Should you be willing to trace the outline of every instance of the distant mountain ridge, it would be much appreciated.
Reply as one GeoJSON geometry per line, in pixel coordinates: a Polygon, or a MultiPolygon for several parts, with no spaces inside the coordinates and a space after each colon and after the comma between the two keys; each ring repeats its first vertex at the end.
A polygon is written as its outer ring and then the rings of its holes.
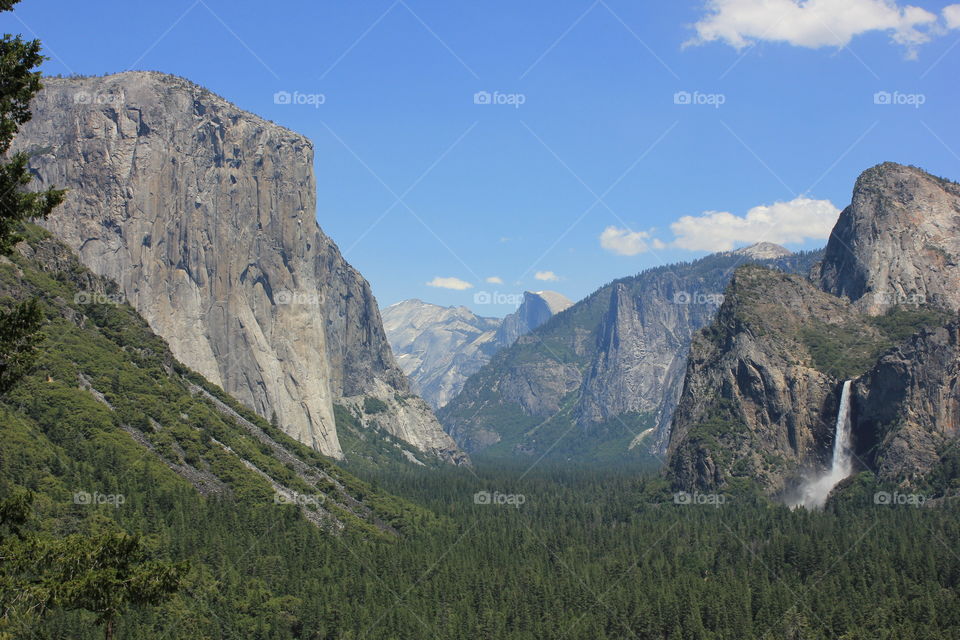
{"type": "MultiPolygon", "coordinates": [[[[469,452],[503,456],[551,455],[565,460],[591,460],[644,455],[645,451],[661,452],[666,446],[672,411],[681,390],[688,346],[694,332],[710,322],[721,302],[723,289],[737,265],[758,261],[746,253],[725,252],[691,262],[660,267],[605,285],[503,350],[466,382],[463,391],[437,413],[446,430],[469,452]]],[[[759,261],[792,273],[807,273],[823,252],[781,253],[778,258],[759,261]]]]}
{"type": "Polygon", "coordinates": [[[478,316],[465,307],[444,307],[417,300],[406,300],[381,310],[385,330],[399,365],[411,379],[414,388],[434,408],[442,407],[461,390],[466,379],[482,367],[498,349],[508,346],[518,338],[544,323],[552,316],[572,305],[571,301],[561,294],[551,291],[526,291],[516,311],[501,319],[478,316]]]}
{"type": "Polygon", "coordinates": [[[516,312],[505,316],[493,340],[499,348],[510,346],[521,336],[526,334],[540,326],[557,314],[572,306],[573,302],[561,294],[551,291],[524,291],[523,300],[516,312]]]}
{"type": "Polygon", "coordinates": [[[382,309],[385,330],[399,365],[410,378],[414,389],[433,406],[442,406],[459,391],[465,379],[482,366],[496,349],[494,336],[502,320],[478,316],[465,307],[444,307],[416,300],[406,300],[382,309]]]}

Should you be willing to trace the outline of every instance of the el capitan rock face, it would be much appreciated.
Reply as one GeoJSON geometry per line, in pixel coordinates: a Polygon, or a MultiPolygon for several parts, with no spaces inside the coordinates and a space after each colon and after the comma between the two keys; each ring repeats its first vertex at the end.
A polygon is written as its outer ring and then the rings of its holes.
{"type": "Polygon", "coordinates": [[[44,224],[78,253],[84,265],[118,282],[126,298],[170,345],[175,356],[270,420],[273,414],[286,432],[332,457],[343,457],[333,415],[333,403],[353,404],[367,395],[382,399],[397,419],[380,421],[422,451],[449,458],[461,456],[423,401],[409,393],[406,379],[393,360],[369,286],[316,224],[312,144],[304,137],[243,111],[212,93],[185,80],[155,72],[128,72],[99,78],[49,78],[32,105],[34,117],[21,131],[14,146],[31,154],[31,167],[39,187],[50,184],[68,188],[67,201],[44,224]]]}
{"type": "Polygon", "coordinates": [[[960,309],[960,185],[933,176],[917,168],[885,162],[866,171],[857,180],[851,205],[843,211],[831,235],[820,272],[820,287],[838,297],[846,297],[868,314],[878,315],[894,304],[911,304],[927,302],[954,311],[960,309]]]}

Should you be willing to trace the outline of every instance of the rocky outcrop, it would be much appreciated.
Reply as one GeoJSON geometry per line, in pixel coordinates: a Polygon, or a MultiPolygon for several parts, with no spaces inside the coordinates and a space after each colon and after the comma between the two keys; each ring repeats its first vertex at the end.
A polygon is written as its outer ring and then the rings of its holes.
{"type": "Polygon", "coordinates": [[[866,171],[857,181],[851,205],[840,216],[820,267],[811,271],[811,281],[748,267],[737,272],[716,321],[694,339],[688,363],[684,391],[674,416],[669,449],[669,474],[677,488],[725,489],[739,479],[755,481],[764,491],[787,499],[803,480],[821,476],[834,442],[838,392],[844,380],[852,380],[851,442],[856,468],[873,470],[880,480],[912,485],[942,469],[942,461],[956,443],[960,413],[960,359],[956,313],[960,299],[956,256],[960,254],[960,186],[910,167],[887,163],[866,171]]]}
{"type": "MultiPolygon", "coordinates": [[[[129,305],[118,303],[121,296],[116,282],[91,273],[70,248],[37,226],[26,225],[24,239],[9,256],[0,257],[0,298],[7,300],[40,300],[45,321],[44,338],[34,368],[4,397],[5,407],[20,406],[15,426],[5,422],[2,449],[5,475],[10,472],[9,461],[34,460],[39,452],[94,483],[107,464],[116,469],[142,468],[151,480],[140,487],[149,493],[151,484],[172,488],[188,501],[194,499],[182,492],[191,484],[199,496],[228,496],[231,503],[264,508],[264,497],[274,493],[276,503],[296,504],[306,520],[335,535],[345,531],[365,535],[397,537],[402,529],[423,521],[415,508],[370,486],[284,434],[205,379],[176,360],[166,344],[129,305]],[[62,434],[72,431],[97,446],[65,445],[62,434]]],[[[50,483],[30,483],[35,488],[50,490],[50,483]]],[[[153,502],[162,512],[169,501],[153,502]]],[[[144,500],[157,499],[141,493],[144,500]]]]}
{"type": "Polygon", "coordinates": [[[831,442],[841,380],[819,370],[803,331],[814,320],[830,331],[856,323],[856,331],[879,336],[875,329],[859,325],[857,315],[846,302],[822,292],[804,278],[752,266],[740,267],[728,288],[723,306],[710,328],[696,335],[691,349],[681,398],[675,413],[668,452],[669,469],[676,487],[710,490],[727,487],[734,477],[753,478],[768,492],[779,493],[808,466],[813,468],[824,461],[831,442]]]}
{"type": "Polygon", "coordinates": [[[842,213],[831,235],[820,272],[820,285],[826,291],[854,302],[858,308],[873,316],[883,313],[893,305],[930,303],[956,311],[960,306],[960,185],[931,175],[917,168],[891,163],[884,163],[866,171],[857,180],[851,204],[842,213]]]}
{"type": "Polygon", "coordinates": [[[478,316],[465,307],[443,307],[418,300],[407,300],[382,309],[384,328],[399,365],[411,379],[414,389],[435,408],[441,407],[460,391],[465,380],[485,364],[496,349],[494,337],[501,320],[478,316]]]}
{"type": "Polygon", "coordinates": [[[668,270],[655,277],[645,278],[630,287],[623,283],[616,283],[611,291],[610,306],[601,323],[595,353],[584,384],[578,410],[580,425],[606,422],[620,415],[633,412],[654,414],[670,411],[675,404],[681,387],[686,354],[693,332],[710,321],[722,298],[718,291],[684,291],[686,284],[675,272],[668,270]]]}
{"type": "Polygon", "coordinates": [[[494,337],[495,344],[499,347],[507,347],[514,343],[519,337],[532,331],[545,323],[553,316],[572,306],[573,302],[561,294],[551,291],[541,291],[535,292],[525,291],[523,295],[523,301],[514,313],[507,315],[503,320],[494,337]]]}
{"type": "MultiPolygon", "coordinates": [[[[31,154],[31,168],[39,187],[52,184],[68,188],[67,201],[44,224],[78,253],[83,263],[96,273],[117,281],[126,299],[145,317],[154,331],[166,339],[176,357],[268,419],[274,416],[286,433],[330,456],[343,457],[331,406],[339,399],[370,395],[389,403],[409,395],[406,379],[393,360],[368,283],[346,261],[316,223],[312,144],[306,138],[241,110],[220,97],[183,79],[153,72],[128,72],[99,78],[50,78],[32,105],[34,116],[17,137],[16,147],[31,154]]],[[[421,399],[407,399],[420,409],[397,422],[398,435],[437,451],[455,451],[421,399]]]]}
{"type": "Polygon", "coordinates": [[[876,471],[881,480],[909,485],[923,478],[937,467],[945,450],[955,445],[960,429],[960,324],[953,322],[946,326],[923,330],[904,343],[886,353],[869,372],[857,380],[853,388],[854,400],[853,434],[857,438],[863,461],[876,471]]]}
{"type": "MultiPolygon", "coordinates": [[[[530,455],[547,453],[567,459],[583,459],[602,451],[616,455],[650,450],[660,454],[667,446],[672,412],[681,391],[687,351],[693,334],[712,320],[723,297],[722,292],[736,266],[755,261],[750,255],[727,252],[689,263],[660,267],[604,286],[503,350],[465,383],[463,391],[438,413],[445,429],[469,452],[496,446],[499,453],[530,455]]],[[[806,273],[820,255],[807,253],[759,261],[764,264],[789,271],[806,273]]]]}
{"type": "Polygon", "coordinates": [[[417,300],[407,300],[383,309],[384,326],[394,352],[400,365],[413,382],[416,390],[435,408],[441,408],[460,392],[467,378],[486,364],[497,350],[511,345],[521,336],[542,325],[554,315],[570,307],[573,303],[561,294],[550,291],[524,292],[523,301],[516,311],[502,319],[480,317],[465,307],[442,307],[417,300]]]}

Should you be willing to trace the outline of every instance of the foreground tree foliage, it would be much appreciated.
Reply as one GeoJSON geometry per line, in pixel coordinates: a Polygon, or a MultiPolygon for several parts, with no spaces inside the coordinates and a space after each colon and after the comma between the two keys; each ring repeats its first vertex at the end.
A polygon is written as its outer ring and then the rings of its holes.
{"type": "Polygon", "coordinates": [[[75,534],[59,538],[25,534],[25,528],[30,524],[33,496],[29,493],[19,492],[0,502],[0,638],[6,639],[41,625],[44,617],[53,610],[86,610],[96,614],[95,623],[104,627],[104,638],[113,639],[115,620],[127,607],[158,604],[178,589],[181,580],[188,568],[186,563],[174,564],[149,560],[141,537],[120,532],[90,536],[75,534]]]}
{"type": "MultiPolygon", "coordinates": [[[[659,479],[639,479],[629,472],[540,469],[523,477],[524,469],[481,467],[476,478],[465,470],[383,472],[377,480],[435,510],[456,526],[409,531],[395,543],[372,541],[361,535],[330,536],[288,509],[236,499],[201,499],[173,484],[151,482],[148,475],[129,479],[129,504],[101,509],[79,521],[76,513],[49,512],[47,524],[58,527],[108,522],[138,526],[172,558],[191,561],[181,589],[157,606],[131,609],[115,617],[126,637],[213,638],[490,638],[837,639],[927,639],[960,637],[960,564],[952,545],[960,534],[960,512],[947,504],[924,508],[874,504],[872,479],[866,474],[824,513],[795,512],[747,495],[729,495],[721,506],[675,504],[659,479]],[[526,496],[522,507],[475,503],[474,494],[494,488],[526,496]]],[[[64,607],[48,612],[27,637],[97,638],[91,623],[113,609],[114,590],[132,589],[131,604],[140,596],[163,595],[171,573],[113,573],[123,552],[109,547],[102,551],[66,550],[58,560],[79,561],[83,568],[76,578],[57,570],[44,575],[63,578],[64,607]],[[146,593],[136,591],[143,581],[135,576],[157,576],[146,593]],[[93,579],[78,577],[93,568],[93,579]]]]}
{"type": "MultiPolygon", "coordinates": [[[[96,613],[95,623],[103,626],[106,639],[112,638],[115,620],[128,605],[156,604],[175,591],[187,565],[148,561],[140,537],[119,531],[95,536],[76,534],[60,537],[39,535],[31,529],[33,494],[16,488],[6,479],[0,477],[0,638],[12,638],[41,623],[45,614],[54,609],[82,609],[96,613]]],[[[17,232],[25,220],[45,218],[63,199],[65,192],[52,188],[37,193],[25,190],[32,178],[27,168],[28,154],[19,153],[6,157],[19,126],[31,119],[30,101],[41,88],[39,66],[43,59],[39,40],[24,41],[20,36],[4,35],[0,42],[0,156],[7,158],[0,166],[0,255],[10,255],[22,238],[17,232]]],[[[44,316],[37,299],[29,299],[0,308],[0,396],[10,391],[25,376],[34,360],[44,316]]],[[[18,0],[0,0],[0,12],[12,11],[18,0]]],[[[0,466],[6,456],[17,452],[0,451],[0,466]]]]}
{"type": "MultiPolygon", "coordinates": [[[[7,34],[0,41],[0,156],[6,157],[19,126],[31,119],[29,104],[33,97],[41,88],[39,65],[45,59],[40,53],[41,43],[37,40],[25,41],[20,37],[7,34]]],[[[24,190],[32,179],[27,167],[28,157],[25,153],[17,153],[0,164],[0,255],[8,255],[20,238],[15,231],[24,220],[44,218],[63,200],[64,192],[53,188],[38,192],[28,192],[24,190]]],[[[8,391],[29,366],[42,316],[34,301],[25,301],[8,309],[0,309],[0,395],[8,391]]],[[[0,12],[11,11],[18,0],[1,0],[0,12]]]]}

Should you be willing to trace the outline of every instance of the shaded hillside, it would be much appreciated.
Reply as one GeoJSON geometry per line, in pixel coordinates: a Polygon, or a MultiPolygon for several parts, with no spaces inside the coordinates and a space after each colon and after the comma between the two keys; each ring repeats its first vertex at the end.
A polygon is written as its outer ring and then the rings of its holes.
{"type": "Polygon", "coordinates": [[[165,507],[172,510],[179,498],[195,504],[200,496],[245,507],[284,511],[283,504],[296,505],[306,520],[327,533],[348,532],[389,538],[426,517],[424,513],[367,486],[314,451],[290,438],[178,361],[133,309],[124,303],[116,285],[89,272],[68,249],[37,227],[31,227],[29,242],[20,245],[14,258],[0,265],[0,293],[6,300],[38,297],[48,320],[34,369],[4,400],[2,475],[10,482],[40,492],[50,517],[69,516],[73,510],[67,506],[74,491],[120,494],[145,508],[154,508],[157,500],[174,500],[165,507]]]}

